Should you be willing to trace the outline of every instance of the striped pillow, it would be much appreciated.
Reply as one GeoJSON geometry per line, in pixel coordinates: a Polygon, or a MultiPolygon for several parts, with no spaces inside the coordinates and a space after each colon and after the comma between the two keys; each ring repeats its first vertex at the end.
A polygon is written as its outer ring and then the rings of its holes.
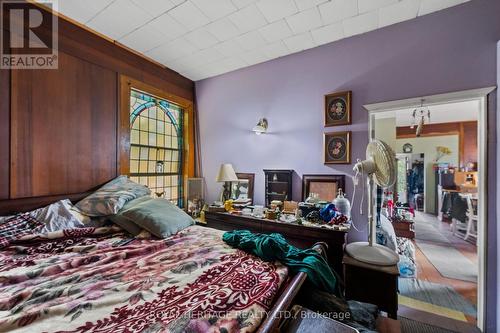
{"type": "Polygon", "coordinates": [[[143,196],[150,195],[151,191],[145,186],[134,182],[128,179],[127,176],[119,176],[103,186],[93,193],[80,201],[75,206],[84,214],[92,217],[114,215],[129,201],[143,196]]]}

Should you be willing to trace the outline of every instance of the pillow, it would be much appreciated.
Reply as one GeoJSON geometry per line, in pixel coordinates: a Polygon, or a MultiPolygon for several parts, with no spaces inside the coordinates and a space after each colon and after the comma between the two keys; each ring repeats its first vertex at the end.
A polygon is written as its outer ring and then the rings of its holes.
{"type": "Polygon", "coordinates": [[[121,213],[132,208],[136,205],[148,200],[153,199],[148,196],[144,196],[130,201],[125,204],[122,209],[118,214],[110,216],[110,219],[116,224],[131,234],[135,236],[139,235],[143,230],[141,227],[134,223],[134,221],[122,215],[121,213]]]}
{"type": "Polygon", "coordinates": [[[385,246],[393,250],[393,251],[397,251],[397,244],[396,237],[393,225],[385,215],[380,214],[380,223],[377,227],[376,235],[377,243],[385,246]]]}
{"type": "Polygon", "coordinates": [[[109,182],[90,195],[78,202],[75,206],[84,214],[90,216],[104,216],[116,214],[127,202],[133,199],[151,194],[150,190],[145,186],[134,182],[122,175],[109,182]]]}
{"type": "Polygon", "coordinates": [[[133,222],[140,227],[147,230],[154,235],[161,238],[165,238],[185,228],[194,224],[194,220],[182,210],[165,199],[159,198],[149,198],[125,210],[120,211],[118,214],[133,222]]]}
{"type": "Polygon", "coordinates": [[[51,232],[66,229],[81,228],[86,226],[82,222],[72,214],[71,209],[73,206],[69,199],[65,199],[56,202],[45,207],[37,209],[28,213],[30,216],[39,221],[45,226],[39,232],[51,232]]]}

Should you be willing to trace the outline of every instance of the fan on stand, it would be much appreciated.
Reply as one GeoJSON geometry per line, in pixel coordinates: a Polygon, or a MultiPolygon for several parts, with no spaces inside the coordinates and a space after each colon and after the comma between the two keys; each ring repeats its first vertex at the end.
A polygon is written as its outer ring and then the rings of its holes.
{"type": "Polygon", "coordinates": [[[395,154],[391,148],[384,142],[379,140],[373,140],[368,145],[366,151],[366,160],[357,163],[353,169],[356,173],[367,176],[368,192],[367,191],[368,209],[368,216],[369,238],[369,242],[357,242],[351,243],[346,246],[346,252],[355,259],[366,263],[384,266],[395,265],[399,260],[399,256],[392,250],[376,243],[376,223],[374,223],[373,214],[374,199],[372,196],[375,184],[383,188],[389,187],[393,185],[396,179],[396,165],[395,154]]]}

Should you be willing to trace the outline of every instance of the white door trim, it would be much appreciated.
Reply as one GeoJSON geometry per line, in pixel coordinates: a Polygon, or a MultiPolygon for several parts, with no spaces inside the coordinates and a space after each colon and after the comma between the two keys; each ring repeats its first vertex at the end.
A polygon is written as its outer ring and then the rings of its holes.
{"type": "Polygon", "coordinates": [[[478,282],[477,315],[477,326],[483,332],[486,325],[485,319],[486,299],[486,293],[487,249],[487,214],[488,198],[487,194],[488,156],[488,125],[488,113],[487,96],[496,89],[496,86],[482,88],[427,96],[421,96],[407,99],[377,103],[369,104],[363,106],[369,113],[369,138],[374,139],[374,123],[375,113],[380,112],[416,107],[420,106],[421,100],[425,98],[425,105],[431,105],[474,100],[479,102],[480,108],[478,122],[478,149],[479,155],[478,172],[479,176],[478,183],[478,216],[480,222],[478,228],[478,282]]]}

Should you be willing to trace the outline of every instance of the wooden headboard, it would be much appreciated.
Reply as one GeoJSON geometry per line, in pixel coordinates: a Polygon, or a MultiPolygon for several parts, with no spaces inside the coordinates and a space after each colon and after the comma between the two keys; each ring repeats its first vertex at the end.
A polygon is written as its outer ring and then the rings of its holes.
{"type": "Polygon", "coordinates": [[[33,209],[63,198],[78,201],[92,190],[120,174],[120,153],[127,141],[120,137],[124,131],[120,131],[120,78],[126,76],[153,86],[192,102],[194,93],[194,85],[192,81],[167,68],[153,62],[87,30],[68,20],[59,19],[59,40],[58,69],[30,70],[0,70],[0,216],[33,209]]]}

